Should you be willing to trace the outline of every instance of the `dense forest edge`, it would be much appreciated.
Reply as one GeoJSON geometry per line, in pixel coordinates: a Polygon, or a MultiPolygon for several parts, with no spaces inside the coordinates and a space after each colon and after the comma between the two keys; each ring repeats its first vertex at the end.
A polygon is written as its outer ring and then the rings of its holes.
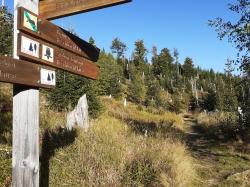
{"type": "MultiPolygon", "coordinates": [[[[218,34],[219,39],[227,38],[229,42],[233,43],[238,51],[237,59],[227,59],[224,72],[216,72],[212,69],[206,70],[196,66],[191,56],[180,62],[178,49],[171,50],[167,48],[159,49],[155,45],[151,49],[147,49],[143,40],[135,40],[133,53],[130,58],[126,57],[127,44],[117,37],[110,44],[110,53],[102,48],[98,62],[100,69],[100,76],[98,80],[94,81],[59,70],[56,73],[56,88],[52,90],[40,89],[40,186],[191,186],[249,186],[250,182],[250,61],[249,53],[250,48],[250,0],[237,0],[235,4],[229,5],[230,10],[239,14],[239,20],[235,23],[218,18],[207,22],[218,34]],[[83,94],[87,94],[91,123],[91,127],[87,133],[77,128],[72,131],[65,129],[66,113],[72,111],[83,94]],[[152,53],[152,58],[148,59],[148,53],[152,53]]],[[[0,83],[0,186],[11,186],[12,129],[12,85],[0,83]]],[[[13,30],[13,16],[7,7],[0,7],[0,54],[12,56],[13,30]]],[[[95,41],[92,36],[88,41],[95,46],[95,41]]]]}

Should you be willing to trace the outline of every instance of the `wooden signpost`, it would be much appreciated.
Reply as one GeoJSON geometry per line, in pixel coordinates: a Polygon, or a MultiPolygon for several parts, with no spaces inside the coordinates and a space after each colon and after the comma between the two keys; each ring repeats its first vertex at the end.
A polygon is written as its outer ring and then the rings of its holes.
{"type": "Polygon", "coordinates": [[[39,88],[54,88],[56,85],[56,75],[55,70],[50,68],[57,68],[82,76],[92,79],[97,79],[99,75],[99,66],[94,63],[98,60],[100,50],[94,46],[65,30],[46,20],[47,19],[53,19],[66,16],[98,9],[132,1],[130,0],[36,0],[14,0],[14,39],[13,58],[4,56],[0,56],[0,82],[13,83],[13,139],[12,144],[13,148],[12,155],[12,187],[39,187],[39,88]]]}
{"type": "Polygon", "coordinates": [[[92,79],[97,79],[99,75],[99,66],[91,61],[87,59],[63,49],[34,38],[25,34],[21,33],[19,34],[18,43],[17,54],[21,57],[33,61],[56,68],[64,70],[74,74],[78,75],[92,79]]]}
{"type": "MultiPolygon", "coordinates": [[[[13,128],[12,145],[13,149],[12,154],[12,187],[35,187],[39,186],[39,89],[32,86],[22,85],[18,84],[14,84],[13,89],[13,128]]],[[[19,56],[17,54],[17,41],[19,32],[17,28],[18,12],[18,7],[24,7],[29,10],[33,12],[38,14],[38,10],[39,0],[14,0],[14,46],[13,55],[15,59],[19,59],[19,56]]]]}
{"type": "Polygon", "coordinates": [[[125,3],[131,2],[131,0],[42,0],[39,5],[39,12],[41,17],[48,20],[59,18],[67,16],[81,13],[99,9],[117,5],[125,3]]]}
{"type": "Polygon", "coordinates": [[[19,10],[18,29],[31,35],[37,38],[47,42],[56,46],[62,48],[78,55],[86,58],[94,62],[96,62],[97,61],[99,57],[100,49],[92,45],[71,33],[63,29],[48,21],[41,18],[38,19],[38,15],[35,14],[25,9],[20,7],[19,10]]]}
{"type": "Polygon", "coordinates": [[[36,64],[30,62],[19,60],[14,59],[10,57],[0,56],[0,82],[12,83],[17,84],[27,85],[36,87],[49,88],[53,88],[55,85],[55,71],[45,67],[42,67],[36,64]]]}

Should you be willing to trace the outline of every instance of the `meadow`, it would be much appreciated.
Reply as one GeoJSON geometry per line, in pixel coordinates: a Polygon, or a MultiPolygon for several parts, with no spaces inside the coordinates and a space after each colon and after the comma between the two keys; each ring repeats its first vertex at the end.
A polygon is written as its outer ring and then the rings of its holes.
{"type": "MultiPolygon", "coordinates": [[[[123,102],[105,97],[100,98],[104,108],[100,117],[91,120],[91,127],[87,133],[82,130],[77,128],[72,131],[68,131],[65,127],[66,112],[57,112],[47,109],[45,99],[41,96],[40,151],[40,186],[150,186],[175,186],[179,187],[186,186],[249,186],[250,176],[250,163],[249,144],[239,142],[231,143],[227,143],[213,138],[202,131],[210,125],[215,126],[220,118],[210,115],[200,114],[188,116],[143,107],[130,103],[124,108],[123,102]],[[238,149],[241,147],[246,149],[238,149]]],[[[0,186],[10,186],[11,182],[11,129],[0,135],[2,136],[0,147],[0,186]]],[[[8,114],[4,115],[6,121],[10,120],[8,114]]]]}

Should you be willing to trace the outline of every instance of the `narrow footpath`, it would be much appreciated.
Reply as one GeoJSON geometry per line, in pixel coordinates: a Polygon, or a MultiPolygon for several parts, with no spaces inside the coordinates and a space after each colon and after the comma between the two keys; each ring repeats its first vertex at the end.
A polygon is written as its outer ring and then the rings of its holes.
{"type": "Polygon", "coordinates": [[[186,126],[186,144],[193,157],[198,160],[198,173],[202,180],[202,186],[215,187],[229,187],[250,187],[250,154],[240,152],[235,150],[235,146],[231,143],[220,142],[219,140],[212,139],[207,137],[203,132],[199,131],[199,125],[193,115],[187,114],[184,119],[186,126]]]}

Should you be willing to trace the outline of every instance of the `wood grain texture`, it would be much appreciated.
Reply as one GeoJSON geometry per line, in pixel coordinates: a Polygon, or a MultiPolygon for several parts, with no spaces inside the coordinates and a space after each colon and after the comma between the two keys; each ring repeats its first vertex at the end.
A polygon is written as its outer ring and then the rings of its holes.
{"type": "Polygon", "coordinates": [[[92,79],[98,79],[99,75],[99,66],[91,61],[87,59],[63,49],[57,47],[53,45],[51,45],[40,40],[34,38],[20,32],[19,36],[17,52],[20,57],[27,59],[36,63],[38,62],[42,64],[67,71],[71,73],[92,79]],[[42,49],[41,45],[51,46],[54,50],[54,62],[52,63],[41,59],[41,50],[40,53],[40,57],[38,58],[29,55],[22,52],[21,49],[21,37],[24,36],[33,40],[41,44],[39,48],[42,49]]]}
{"type": "Polygon", "coordinates": [[[131,2],[131,0],[42,0],[44,1],[40,1],[39,10],[41,18],[47,19],[50,20],[67,16],[76,14],[95,10],[121,4],[131,2]]]}
{"type": "MultiPolygon", "coordinates": [[[[90,60],[95,62],[97,61],[99,57],[100,49],[92,45],[80,38],[62,28],[61,28],[54,24],[49,21],[40,18],[37,24],[38,32],[31,30],[24,26],[25,25],[24,16],[24,11],[28,11],[23,8],[20,8],[19,13],[18,25],[18,29],[31,35],[37,38],[64,49],[76,54],[77,54],[90,60]]],[[[38,17],[38,15],[36,15],[31,12],[29,12],[30,14],[36,16],[34,17],[38,17]]]]}
{"type": "MultiPolygon", "coordinates": [[[[13,140],[12,145],[13,149],[12,154],[12,187],[39,187],[39,90],[32,87],[22,86],[18,85],[14,85],[13,90],[13,140]]],[[[14,58],[19,59],[17,55],[17,38],[18,32],[17,27],[18,7],[22,6],[31,11],[38,14],[38,8],[39,0],[14,0],[14,48],[13,52],[14,58]]]]}
{"type": "Polygon", "coordinates": [[[49,88],[53,88],[52,86],[48,86],[40,84],[40,71],[41,67],[38,65],[30,62],[14,59],[10,57],[0,56],[0,82],[13,83],[23,85],[27,85],[37,87],[49,88]]]}
{"type": "Polygon", "coordinates": [[[13,187],[39,187],[39,91],[35,89],[29,87],[19,86],[15,85],[13,93],[14,94],[13,101],[13,179],[12,183],[13,187]]]}

